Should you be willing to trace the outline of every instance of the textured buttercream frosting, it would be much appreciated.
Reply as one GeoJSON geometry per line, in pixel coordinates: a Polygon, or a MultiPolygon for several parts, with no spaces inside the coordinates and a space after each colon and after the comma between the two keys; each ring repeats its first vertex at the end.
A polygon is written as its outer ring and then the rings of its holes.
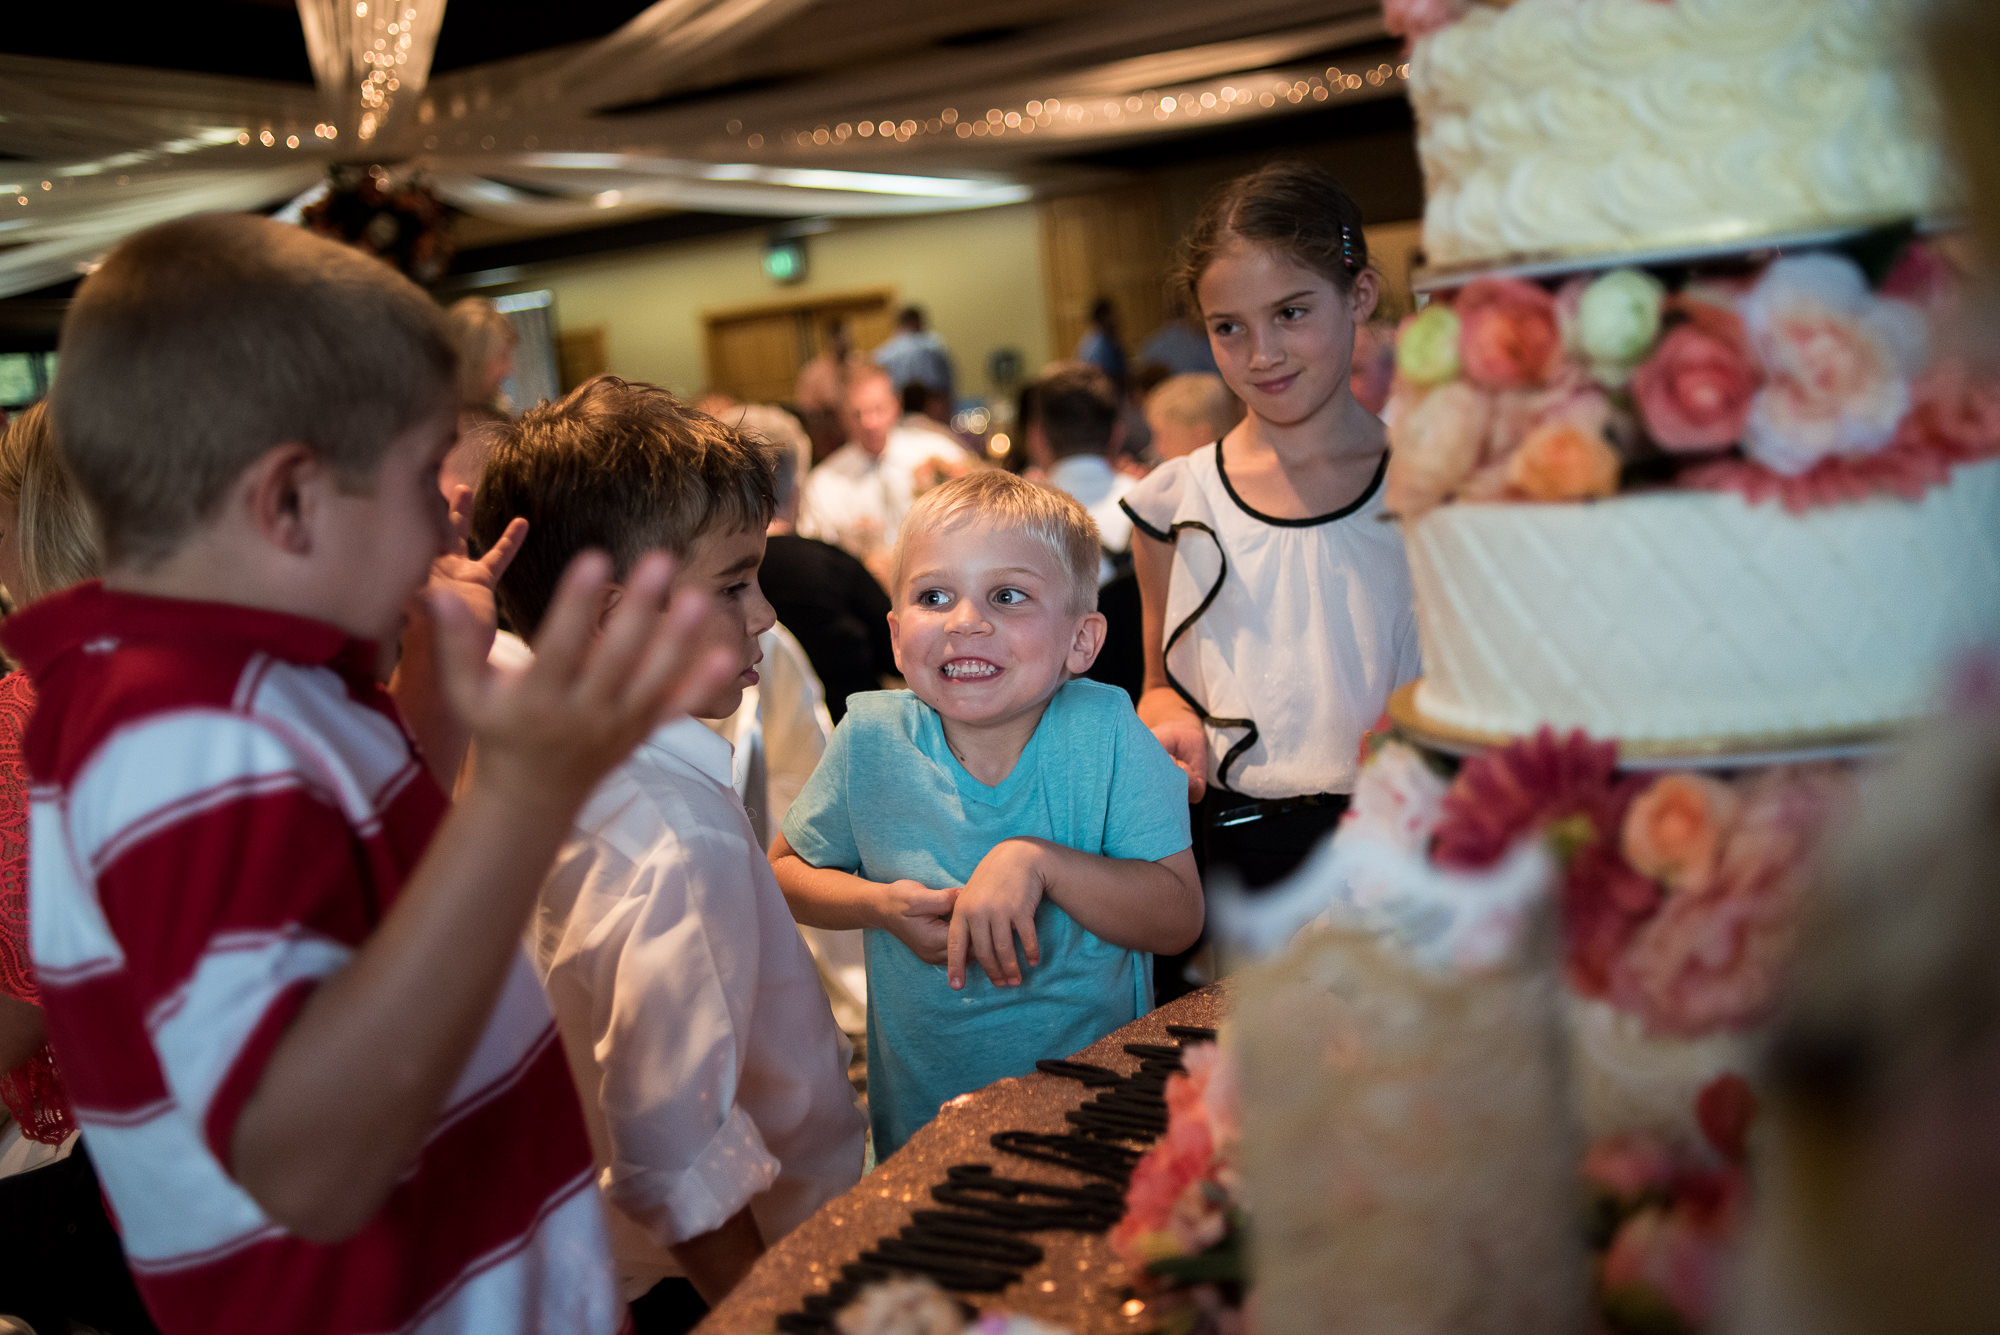
{"type": "Polygon", "coordinates": [[[1455,504],[1434,510],[1405,528],[1426,670],[1416,704],[1424,715],[1455,728],[1520,735],[1546,724],[1624,740],[1673,742],[1822,732],[1899,723],[1934,711],[1944,671],[1954,655],[2000,635],[2000,460],[1956,468],[1952,481],[1913,502],[1887,497],[1794,513],[1729,494],[1677,492],[1632,495],[1592,504],[1455,504]]]}
{"type": "Polygon", "coordinates": [[[1715,244],[1828,225],[1928,213],[1937,207],[1941,177],[1930,108],[1904,28],[1908,7],[1897,0],[1519,0],[1505,9],[1476,4],[1467,17],[1417,42],[1409,65],[1427,193],[1423,240],[1430,264],[1452,266],[1525,258],[1715,244]]]}

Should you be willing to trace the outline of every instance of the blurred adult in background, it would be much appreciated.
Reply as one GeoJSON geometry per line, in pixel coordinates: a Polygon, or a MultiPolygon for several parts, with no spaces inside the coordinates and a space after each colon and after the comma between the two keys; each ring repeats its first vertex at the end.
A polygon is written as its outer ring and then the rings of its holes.
{"type": "Polygon", "coordinates": [[[447,309],[447,321],[452,342],[457,353],[461,427],[474,420],[504,420],[512,416],[512,405],[505,400],[501,387],[511,375],[520,336],[510,320],[491,300],[480,297],[465,297],[447,309]]]}
{"type": "Polygon", "coordinates": [[[1030,455],[1043,465],[1048,485],[1069,493],[1081,503],[1097,525],[1101,546],[1098,609],[1107,622],[1104,643],[1086,676],[1122,688],[1136,702],[1144,686],[1143,615],[1131,559],[1132,523],[1119,503],[1137,481],[1115,467],[1123,432],[1120,398],[1103,372],[1084,362],[1055,362],[1036,380],[1032,414],[1026,428],[1030,455]]]}
{"type": "Polygon", "coordinates": [[[1372,320],[1356,327],[1354,349],[1350,369],[1350,388],[1357,402],[1370,412],[1380,416],[1387,403],[1395,371],[1395,346],[1396,324],[1383,320],[1372,320]]]}
{"type": "Polygon", "coordinates": [[[822,326],[819,352],[800,367],[792,400],[812,441],[814,461],[827,459],[847,438],[845,410],[848,389],[855,371],[864,364],[851,344],[845,321],[833,318],[822,326]]]}
{"type": "Polygon", "coordinates": [[[775,506],[759,581],[780,622],[799,641],[823,689],[825,706],[833,724],[844,716],[849,694],[880,689],[884,677],[896,673],[887,619],[892,603],[881,585],[858,559],[831,544],[797,535],[795,529],[800,487],[802,447],[809,448],[802,426],[780,409],[754,406],[745,410],[741,426],[767,439],[781,452],[775,466],[775,506]]]}
{"type": "Polygon", "coordinates": [[[912,431],[900,425],[901,404],[886,370],[865,362],[853,371],[846,398],[848,441],[813,469],[803,484],[797,528],[800,534],[838,545],[865,563],[880,582],[887,582],[897,529],[918,491],[969,468],[968,456],[952,440],[931,431],[912,431]]]}
{"type": "Polygon", "coordinates": [[[1132,521],[1118,505],[1134,481],[1117,471],[1112,462],[1122,434],[1119,396],[1110,379],[1100,369],[1081,360],[1052,363],[1037,380],[1033,413],[1026,426],[1030,457],[1041,467],[1048,483],[1079,501],[1097,525],[1100,543],[1108,558],[1100,575],[1100,584],[1110,577],[1112,561],[1130,554],[1132,521]]]}
{"type": "Polygon", "coordinates": [[[1143,341],[1136,358],[1139,368],[1160,367],[1167,376],[1192,373],[1216,374],[1216,365],[1206,332],[1186,317],[1184,312],[1177,311],[1143,341]]]}
{"type": "Polygon", "coordinates": [[[949,355],[940,337],[927,327],[926,315],[920,307],[911,304],[899,312],[897,332],[872,351],[872,360],[889,373],[899,396],[904,396],[912,385],[922,385],[927,392],[926,398],[940,395],[947,406],[947,418],[953,389],[953,369],[949,355]]]}
{"type": "MultiPolygon", "coordinates": [[[[80,1142],[45,1032],[27,940],[28,840],[28,779],[20,741],[36,698],[25,672],[0,676],[0,1100],[8,1117],[0,1120],[0,1312],[20,1318],[42,1333],[68,1332],[72,1319],[113,1335],[154,1330],[127,1272],[120,1245],[105,1212],[94,1169],[80,1142]]],[[[0,577],[18,608],[95,575],[102,563],[92,520],[57,455],[42,404],[19,414],[0,438],[0,577]]]]}
{"type": "Polygon", "coordinates": [[[1158,461],[1179,457],[1217,441],[1240,421],[1244,409],[1218,374],[1188,373],[1165,380],[1146,397],[1145,415],[1152,434],[1153,454],[1158,461]]]}
{"type": "Polygon", "coordinates": [[[1127,362],[1115,308],[1107,297],[1098,297],[1091,309],[1089,326],[1075,350],[1074,359],[1092,364],[1105,373],[1117,390],[1122,393],[1127,382],[1127,362]]]}

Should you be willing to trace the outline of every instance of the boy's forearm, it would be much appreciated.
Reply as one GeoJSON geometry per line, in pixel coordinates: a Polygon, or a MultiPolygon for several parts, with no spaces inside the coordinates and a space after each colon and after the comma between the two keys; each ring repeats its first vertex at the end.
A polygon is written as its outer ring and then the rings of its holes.
{"type": "Polygon", "coordinates": [[[375,1214],[434,1128],[443,1104],[483,1032],[508,971],[517,960],[523,927],[542,878],[570,825],[577,804],[550,792],[515,796],[476,782],[444,821],[383,924],[344,967],[321,983],[274,1050],[236,1123],[231,1144],[233,1176],[275,1220],[307,1239],[329,1241],[352,1235],[375,1214]]]}
{"type": "Polygon", "coordinates": [[[1190,948],[1199,937],[1204,915],[1203,897],[1191,849],[1156,862],[1097,856],[1039,839],[1026,841],[1034,844],[1045,895],[1088,931],[1115,946],[1161,954],[1174,954],[1190,948]]]}
{"type": "Polygon", "coordinates": [[[765,1250],[765,1243],[748,1205],[714,1231],[671,1246],[669,1250],[701,1297],[712,1307],[720,1303],[746,1274],[765,1250]]]}
{"type": "Polygon", "coordinates": [[[812,867],[790,848],[781,834],[775,840],[770,854],[774,873],[795,921],[804,926],[830,930],[883,927],[882,886],[856,875],[831,868],[812,867]]]}

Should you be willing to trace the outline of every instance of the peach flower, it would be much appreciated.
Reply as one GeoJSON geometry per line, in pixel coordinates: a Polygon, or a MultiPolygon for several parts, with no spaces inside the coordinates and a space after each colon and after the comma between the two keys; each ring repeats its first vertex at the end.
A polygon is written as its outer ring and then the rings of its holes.
{"type": "Polygon", "coordinates": [[[1741,786],[1738,817],[1721,842],[1710,887],[1706,894],[1671,894],[1612,966],[1610,985],[1614,1003],[1641,1016],[1651,1033],[1691,1037],[1752,1025],[1767,1014],[1791,951],[1813,852],[1830,819],[1852,798],[1852,778],[1833,766],[1790,766],[1764,770],[1741,786]]]}
{"type": "Polygon", "coordinates": [[[1848,259],[1830,255],[1809,255],[1777,260],[1743,301],[1739,310],[1768,379],[1753,400],[1742,442],[1746,455],[1776,472],[1798,476],[1829,456],[1870,454],[1890,444],[1911,401],[1910,379],[1923,360],[1925,334],[1922,317],[1909,305],[1872,296],[1860,270],[1848,259]]]}
{"type": "Polygon", "coordinates": [[[1740,438],[1762,378],[1741,319],[1734,312],[1707,302],[1681,299],[1672,306],[1685,320],[1671,329],[1637,371],[1632,383],[1633,397],[1650,436],[1664,449],[1676,452],[1703,452],[1727,448],[1740,438]]]}
{"type": "Polygon", "coordinates": [[[1527,499],[1541,501],[1564,501],[1612,495],[1616,492],[1620,473],[1620,458],[1602,435],[1563,419],[1535,429],[1506,463],[1506,478],[1511,489],[1527,499]]]}
{"type": "Polygon", "coordinates": [[[1461,358],[1466,376],[1479,387],[1494,391],[1542,385],[1555,375],[1563,363],[1563,339],[1555,301],[1545,289],[1524,280],[1483,278],[1468,284],[1453,305],[1461,323],[1461,358]]]}
{"type": "Polygon", "coordinates": [[[1678,890],[1700,893],[1707,888],[1714,869],[1719,843],[1734,820],[1738,801],[1732,787],[1712,777],[1686,773],[1671,773],[1660,776],[1637,798],[1627,812],[1621,832],[1621,852],[1633,868],[1678,890]]]}
{"type": "Polygon", "coordinates": [[[1955,460],[1972,460],[2000,454],[2000,382],[1976,374],[1961,360],[1952,357],[1936,364],[1914,386],[1915,407],[1902,425],[1901,436],[1913,438],[1928,449],[1955,460]]]}
{"type": "Polygon", "coordinates": [[[1448,498],[1479,462],[1493,408],[1489,397],[1462,380],[1425,393],[1403,385],[1398,389],[1386,412],[1390,453],[1385,500],[1389,510],[1408,519],[1416,517],[1448,498]]]}
{"type": "Polygon", "coordinates": [[[1390,740],[1379,747],[1372,761],[1363,767],[1354,789],[1351,803],[1342,821],[1343,828],[1411,853],[1424,853],[1443,815],[1443,801],[1449,785],[1423,759],[1414,747],[1390,740]]]}

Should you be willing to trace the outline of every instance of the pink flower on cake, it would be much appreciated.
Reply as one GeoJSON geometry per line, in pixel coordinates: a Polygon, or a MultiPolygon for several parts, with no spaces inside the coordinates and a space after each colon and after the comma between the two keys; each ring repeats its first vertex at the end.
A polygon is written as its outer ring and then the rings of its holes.
{"type": "Polygon", "coordinates": [[[1506,479],[1511,490],[1527,499],[1539,501],[1562,501],[1609,496],[1616,493],[1620,470],[1620,458],[1603,436],[1567,421],[1556,421],[1536,429],[1507,460],[1506,479]]]}
{"type": "Polygon", "coordinates": [[[1664,1194],[1676,1174],[1678,1166],[1671,1150],[1661,1141],[1651,1136],[1635,1133],[1593,1143],[1586,1152],[1582,1172],[1587,1183],[1598,1191],[1620,1201],[1631,1201],[1650,1193],[1664,1194]]]}
{"type": "Polygon", "coordinates": [[[1404,851],[1420,854],[1427,849],[1432,834],[1443,817],[1443,800],[1448,786],[1414,748],[1394,741],[1382,744],[1371,762],[1362,769],[1342,827],[1404,851]]]}
{"type": "Polygon", "coordinates": [[[1383,412],[1391,391],[1396,368],[1395,333],[1385,325],[1371,322],[1356,327],[1350,367],[1350,390],[1362,407],[1378,416],[1383,412]]]}
{"type": "Polygon", "coordinates": [[[1715,1307],[1733,1228],[1734,1209],[1706,1209],[1688,1202],[1676,1202],[1672,1207],[1652,1206],[1631,1215],[1617,1231],[1602,1263],[1600,1280],[1606,1307],[1614,1313],[1630,1308],[1634,1315],[1663,1301],[1687,1330],[1703,1330],[1715,1307]]]}
{"type": "Polygon", "coordinates": [[[1829,819],[1851,796],[1851,779],[1831,766],[1797,766],[1766,769],[1743,785],[1739,817],[1722,842],[1713,879],[1705,892],[1671,893],[1659,913],[1644,925],[1612,970],[1613,1001],[1640,1016],[1652,1033],[1692,1037],[1754,1024],[1768,1012],[1790,953],[1814,847],[1829,819]]]}
{"type": "Polygon", "coordinates": [[[1742,439],[1747,456],[1785,476],[1802,474],[1827,457],[1871,453],[1890,444],[1910,402],[1910,378],[1922,362],[1925,337],[1921,316],[1907,304],[1875,298],[1854,263],[1832,255],[1811,255],[1777,260],[1743,301],[1740,312],[1768,379],[1753,401],[1742,439]]]}
{"type": "Polygon", "coordinates": [[[1956,460],[1974,460],[2000,454],[2000,384],[1989,376],[1979,376],[1960,359],[1950,358],[1937,363],[1918,381],[1914,389],[1915,406],[1899,432],[1899,443],[1910,436],[1927,447],[1956,460]]]}
{"type": "Polygon", "coordinates": [[[1465,382],[1455,382],[1427,392],[1403,385],[1392,398],[1385,414],[1391,451],[1384,499],[1391,512],[1411,519],[1447,499],[1478,463],[1488,432],[1492,409],[1490,397],[1465,382]]]}
{"type": "Polygon", "coordinates": [[[1762,379],[1742,320],[1733,312],[1708,302],[1682,299],[1671,304],[1673,312],[1682,317],[1639,368],[1632,382],[1632,394],[1649,435],[1664,449],[1676,452],[1703,452],[1727,448],[1740,438],[1762,379]]]}
{"type": "Polygon", "coordinates": [[[1636,798],[1626,814],[1621,833],[1621,850],[1627,862],[1636,870],[1675,889],[1699,892],[1708,886],[1721,839],[1736,818],[1737,797],[1731,786],[1710,777],[1685,773],[1671,773],[1657,778],[1636,798]]]}
{"type": "Polygon", "coordinates": [[[1470,9],[1470,0],[1383,0],[1383,25],[1391,34],[1403,37],[1411,42],[1460,20],[1470,9]]]}
{"type": "Polygon", "coordinates": [[[1467,285],[1453,305],[1461,325],[1460,353],[1466,376],[1479,387],[1493,391],[1542,385],[1555,375],[1563,363],[1563,341],[1555,301],[1547,291],[1532,283],[1516,279],[1481,278],[1467,285]]]}

